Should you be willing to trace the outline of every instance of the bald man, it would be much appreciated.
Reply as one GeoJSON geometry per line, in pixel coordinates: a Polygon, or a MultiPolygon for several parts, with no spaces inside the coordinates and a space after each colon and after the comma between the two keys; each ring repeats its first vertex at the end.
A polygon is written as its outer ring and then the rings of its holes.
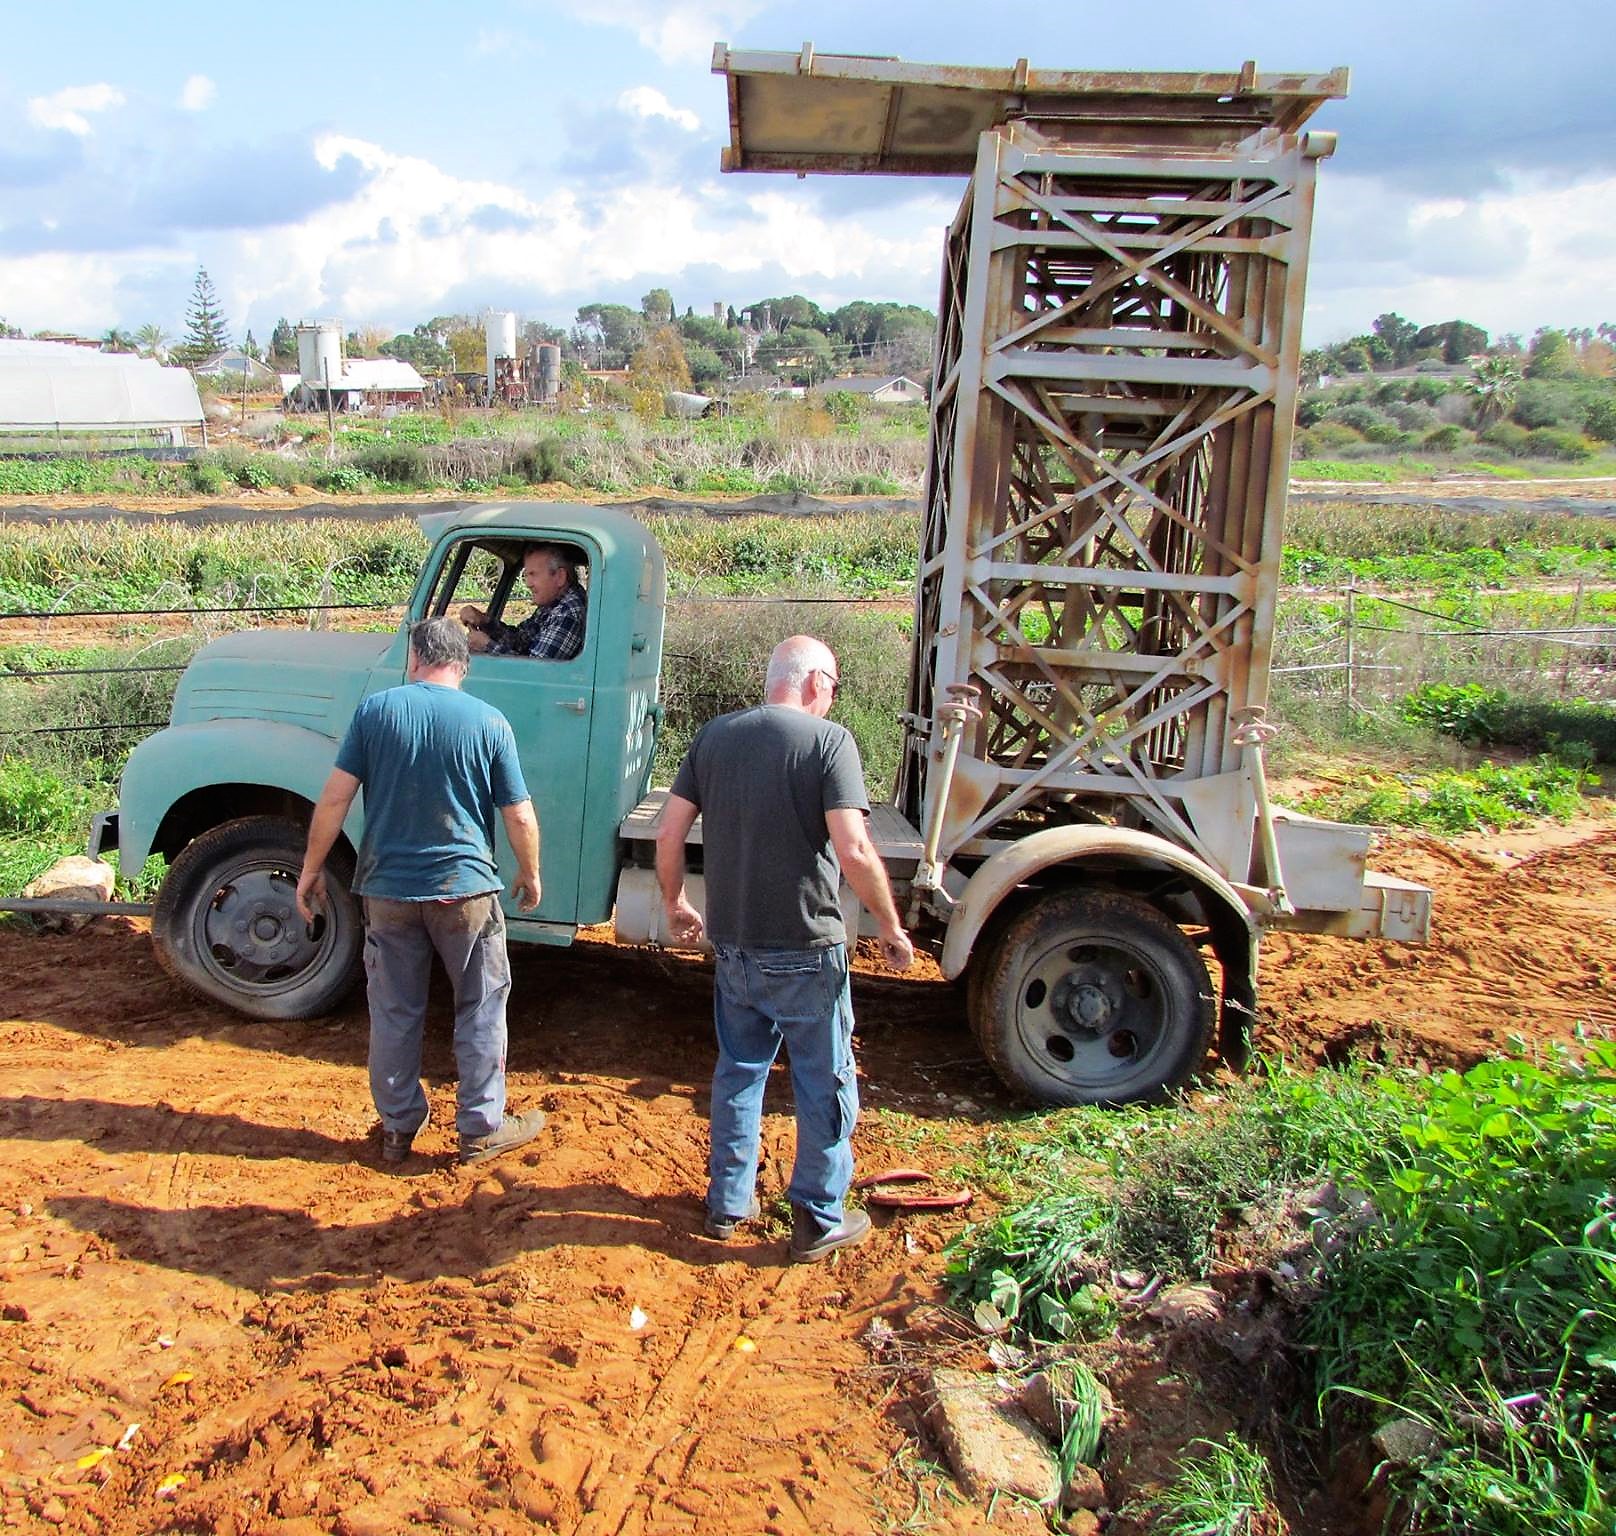
{"type": "Polygon", "coordinates": [[[756,1188],[761,1111],[767,1075],[783,1043],[788,1053],[796,1110],[797,1154],[788,1193],[793,1216],[791,1261],[815,1262],[868,1236],[868,1215],[844,1208],[853,1173],[851,1138],[858,1111],[847,937],[837,898],[843,875],[877,923],[885,958],[894,969],[908,969],[914,953],[900,922],[885,870],[865,828],[869,809],[857,746],[847,729],[827,719],[839,686],[839,666],[829,647],[814,637],[799,634],[780,643],[768,662],[765,703],[716,718],[698,732],[672,786],[659,833],[656,865],[670,933],[676,943],[699,943],[705,927],[685,891],[685,843],[695,819],[701,814],[707,935],[717,955],[714,1012],[719,1056],[713,1079],[710,1162],[705,1231],[723,1241],[761,1213],[756,1188]]]}

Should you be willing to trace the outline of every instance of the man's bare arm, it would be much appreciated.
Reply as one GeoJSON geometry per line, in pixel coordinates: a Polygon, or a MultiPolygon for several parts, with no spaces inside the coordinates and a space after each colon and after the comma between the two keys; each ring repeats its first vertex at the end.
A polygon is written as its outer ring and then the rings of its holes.
{"type": "Polygon", "coordinates": [[[311,820],[303,867],[297,886],[296,897],[298,909],[306,922],[313,923],[318,909],[325,907],[327,897],[323,869],[350,807],[361,786],[361,781],[353,775],[334,767],[329,774],[311,820]]]}
{"type": "Polygon", "coordinates": [[[885,868],[867,832],[865,814],[859,809],[843,808],[826,812],[826,821],[843,875],[863,905],[876,920],[886,961],[895,970],[908,970],[914,958],[912,945],[900,922],[885,868]]]}
{"type": "Polygon", "coordinates": [[[517,874],[511,893],[520,911],[526,912],[537,908],[541,897],[540,862],[540,831],[538,819],[531,800],[524,800],[500,809],[501,817],[517,863],[517,874]]]}
{"type": "Polygon", "coordinates": [[[683,797],[669,793],[665,804],[656,844],[656,870],[670,935],[677,944],[698,945],[703,935],[702,919],[689,902],[685,888],[685,846],[688,835],[699,813],[698,807],[683,797]]]}

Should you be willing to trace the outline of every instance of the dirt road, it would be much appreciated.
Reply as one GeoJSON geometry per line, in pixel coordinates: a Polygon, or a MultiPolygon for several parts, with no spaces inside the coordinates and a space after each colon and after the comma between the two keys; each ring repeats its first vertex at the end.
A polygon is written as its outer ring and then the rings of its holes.
{"type": "MultiPolygon", "coordinates": [[[[437,998],[427,1065],[434,1119],[402,1177],[382,1170],[368,1137],[363,1012],[288,1027],[251,1024],[188,1000],[159,972],[139,924],[111,918],[72,938],[0,931],[0,1045],[7,1069],[0,1111],[0,1523],[21,1530],[258,1533],[469,1531],[862,1533],[897,1528],[918,1512],[938,1531],[980,1530],[982,1513],[935,1491],[910,1380],[878,1365],[860,1336],[880,1316],[908,1337],[934,1313],[952,1215],[880,1217],[874,1240],[824,1267],[786,1268],[782,1224],[728,1248],[700,1236],[711,973],[701,964],[592,944],[517,954],[511,1061],[513,1102],[544,1104],[552,1123],[535,1147],[471,1171],[451,1163],[453,1087],[444,998],[437,998]]],[[[1399,1058],[1461,1063],[1498,1050],[1517,1031],[1535,1042],[1616,1027],[1616,833],[1606,821],[1523,857],[1405,842],[1376,862],[1437,884],[1440,939],[1428,950],[1289,939],[1268,944],[1264,1048],[1316,1060],[1359,1048],[1399,1058]]],[[[857,991],[865,1106],[856,1150],[863,1169],[917,1161],[941,1169],[1013,1107],[976,1058],[952,987],[863,977],[857,991]]],[[[775,1197],[789,1174],[790,1121],[772,1087],[762,1190],[775,1197]]],[[[1113,1494],[1128,1493],[1129,1399],[1124,1385],[1108,1468],[1113,1494]]],[[[1040,1529],[1032,1513],[1001,1505],[995,1529],[1040,1529]]]]}

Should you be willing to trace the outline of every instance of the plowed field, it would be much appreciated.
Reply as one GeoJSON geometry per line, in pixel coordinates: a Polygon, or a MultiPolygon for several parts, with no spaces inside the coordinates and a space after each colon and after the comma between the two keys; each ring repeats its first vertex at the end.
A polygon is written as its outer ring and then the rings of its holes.
{"type": "MultiPolygon", "coordinates": [[[[570,951],[518,951],[511,1023],[511,1102],[546,1106],[551,1124],[533,1147],[469,1171],[452,1163],[453,1076],[445,998],[437,998],[426,1067],[434,1117],[402,1175],[382,1171],[369,1135],[362,1003],[332,1021],[253,1025],[187,998],[158,970],[141,924],[109,918],[72,937],[0,932],[0,1521],[24,1530],[258,1533],[468,1531],[868,1533],[924,1516],[932,1530],[978,1530],[982,1512],[941,1498],[916,1508],[915,1453],[930,1454],[906,1380],[877,1362],[862,1337],[876,1316],[904,1332],[932,1314],[954,1215],[878,1216],[874,1239],[823,1267],[786,1267],[782,1226],[728,1247],[701,1237],[710,972],[703,964],[583,942],[570,951]]],[[[1263,1049],[1317,1061],[1353,1050],[1447,1064],[1616,1024],[1616,835],[1605,821],[1507,855],[1410,840],[1380,852],[1376,864],[1437,886],[1438,938],[1427,950],[1290,938],[1266,944],[1263,1049]]],[[[978,1061],[953,987],[865,975],[856,989],[866,1116],[856,1145],[861,1169],[948,1160],[956,1147],[1012,1107],[978,1061]],[[948,1137],[915,1137],[917,1119],[948,1137]]],[[[789,1170],[791,1127],[782,1083],[766,1126],[764,1200],[779,1194],[789,1170]]],[[[1039,1529],[1032,1514],[1001,1505],[994,1527],[1039,1529]]],[[[1118,1445],[1127,1445],[1129,1400],[1121,1383],[1118,1445]]]]}

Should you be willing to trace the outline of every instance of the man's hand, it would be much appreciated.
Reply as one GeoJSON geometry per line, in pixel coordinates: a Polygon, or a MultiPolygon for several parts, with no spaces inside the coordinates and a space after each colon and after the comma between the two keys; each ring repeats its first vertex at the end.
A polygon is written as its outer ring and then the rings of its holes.
{"type": "Polygon", "coordinates": [[[459,613],[459,617],[462,623],[469,627],[479,626],[487,622],[487,614],[485,610],[475,605],[467,604],[462,607],[459,613]]]}
{"type": "Polygon", "coordinates": [[[880,939],[884,959],[889,967],[896,971],[907,971],[913,964],[914,954],[912,944],[906,932],[900,926],[881,932],[880,939]]]}
{"type": "Polygon", "coordinates": [[[520,912],[530,912],[538,907],[541,897],[541,883],[539,871],[520,872],[513,883],[511,890],[512,897],[520,912]]]}
{"type": "Polygon", "coordinates": [[[674,903],[666,904],[665,908],[669,937],[676,946],[699,947],[704,935],[704,924],[701,916],[681,893],[674,903]]]}
{"type": "Polygon", "coordinates": [[[300,914],[309,925],[314,923],[317,913],[327,906],[327,892],[322,868],[305,869],[300,876],[296,890],[296,903],[300,914]]]}
{"type": "Polygon", "coordinates": [[[468,648],[472,653],[484,653],[489,650],[491,643],[490,637],[485,630],[478,628],[471,628],[468,632],[467,638],[468,648]]]}

